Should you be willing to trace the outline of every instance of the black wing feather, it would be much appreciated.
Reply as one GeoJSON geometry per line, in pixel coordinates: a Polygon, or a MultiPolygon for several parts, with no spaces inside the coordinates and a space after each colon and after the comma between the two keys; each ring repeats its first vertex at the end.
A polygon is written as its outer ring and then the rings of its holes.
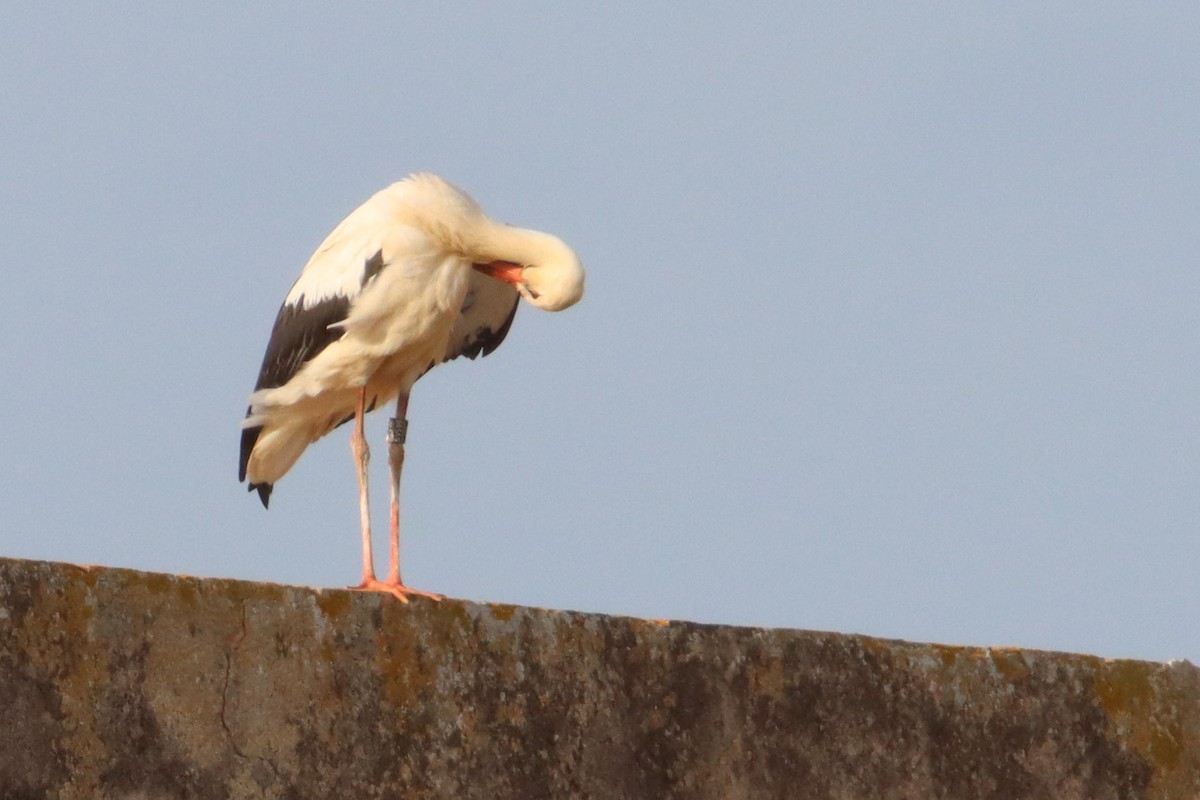
{"type": "Polygon", "coordinates": [[[344,335],[343,329],[330,327],[345,321],[350,307],[350,298],[336,295],[305,308],[302,296],[295,305],[285,304],[279,309],[256,384],[255,390],[275,388],[284,385],[299,371],[302,366],[344,335]]]}
{"type": "Polygon", "coordinates": [[[472,360],[481,355],[485,356],[489,355],[496,350],[506,337],[512,325],[519,303],[519,296],[513,302],[510,312],[497,330],[493,331],[491,327],[484,326],[472,331],[460,350],[446,357],[444,362],[460,356],[464,356],[472,360]]]}
{"type": "Polygon", "coordinates": [[[446,353],[441,360],[446,361],[463,355],[471,359],[490,354],[502,343],[511,327],[520,299],[517,290],[511,286],[475,270],[472,276],[450,338],[446,353]]]}

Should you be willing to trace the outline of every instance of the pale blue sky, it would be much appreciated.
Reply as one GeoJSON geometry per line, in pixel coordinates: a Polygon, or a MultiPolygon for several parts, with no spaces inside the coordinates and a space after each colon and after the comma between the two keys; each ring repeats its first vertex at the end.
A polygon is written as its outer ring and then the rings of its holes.
{"type": "MultiPolygon", "coordinates": [[[[920,640],[1088,651],[1108,656],[1200,659],[1200,410],[1200,13],[1193,4],[743,5],[705,13],[673,4],[306,5],[23,4],[0,10],[0,238],[4,254],[0,411],[8,422],[0,458],[0,554],[327,586],[358,580],[356,491],[345,428],[313,447],[277,488],[268,512],[236,482],[238,427],[278,305],[313,248],[345,214],[380,187],[415,170],[435,170],[474,194],[495,218],[560,234],[589,266],[588,297],[558,316],[523,307],[506,344],[489,359],[443,365],[415,387],[405,479],[405,576],[413,585],[459,597],[657,617],[832,630],[920,640]]],[[[376,528],[385,530],[386,459],[373,462],[376,528]]],[[[382,455],[383,414],[369,428],[382,455]]]]}

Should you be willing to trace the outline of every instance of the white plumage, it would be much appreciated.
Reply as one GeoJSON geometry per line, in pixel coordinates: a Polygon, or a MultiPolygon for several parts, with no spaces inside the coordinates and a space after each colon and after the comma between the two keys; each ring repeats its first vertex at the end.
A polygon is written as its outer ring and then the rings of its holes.
{"type": "Polygon", "coordinates": [[[240,475],[267,505],[273,484],[285,475],[309,444],[357,415],[353,445],[358,460],[364,546],[364,588],[388,590],[401,599],[413,592],[400,582],[398,564],[398,490],[404,443],[389,443],[389,461],[393,462],[392,534],[394,559],[388,581],[375,581],[370,563],[370,541],[366,491],[366,445],[361,440],[361,414],[398,397],[397,418],[403,419],[410,387],[426,370],[446,359],[491,353],[508,332],[519,297],[544,310],[562,310],[581,299],[584,283],[583,267],[571,249],[553,235],[494,223],[468,195],[433,175],[421,173],[381,190],[343,220],[318,247],[285,299],[277,318],[243,427],[240,475]]]}

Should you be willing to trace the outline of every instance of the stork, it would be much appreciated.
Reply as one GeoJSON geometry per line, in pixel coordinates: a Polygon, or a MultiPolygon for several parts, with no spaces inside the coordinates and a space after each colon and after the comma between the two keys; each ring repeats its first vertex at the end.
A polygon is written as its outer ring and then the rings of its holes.
{"type": "Polygon", "coordinates": [[[433,174],[415,174],[378,192],[346,217],[317,248],[279,308],[242,430],[238,478],[268,506],[273,485],[287,473],[309,444],[352,419],[351,448],[357,472],[362,550],[362,582],[355,589],[386,592],[406,603],[411,595],[441,597],[405,586],[400,575],[400,487],[410,388],[431,367],[462,355],[472,359],[495,351],[508,333],[520,299],[549,312],[565,309],[582,298],[585,274],[580,260],[564,242],[549,234],[492,222],[470,196],[433,174]],[[370,453],[364,434],[364,415],[394,398],[397,406],[387,436],[390,477],[390,562],[385,580],[376,579],[372,551],[367,469],[370,453]]]}

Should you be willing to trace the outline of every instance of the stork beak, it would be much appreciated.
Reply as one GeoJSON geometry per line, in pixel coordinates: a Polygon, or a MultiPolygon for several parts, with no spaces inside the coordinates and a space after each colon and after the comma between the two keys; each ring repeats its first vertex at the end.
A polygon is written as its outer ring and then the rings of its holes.
{"type": "Polygon", "coordinates": [[[475,269],[490,277],[518,287],[522,284],[521,274],[524,267],[519,264],[503,261],[494,261],[487,263],[478,263],[473,265],[475,269]]]}

